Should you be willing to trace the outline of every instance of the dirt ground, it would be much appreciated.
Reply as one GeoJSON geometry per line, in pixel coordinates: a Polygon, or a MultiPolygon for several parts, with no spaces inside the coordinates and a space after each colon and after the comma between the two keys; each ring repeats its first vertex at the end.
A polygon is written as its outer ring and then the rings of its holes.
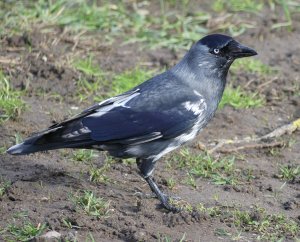
{"type": "MultiPolygon", "coordinates": [[[[112,163],[106,175],[114,182],[102,183],[94,183],[89,180],[88,164],[71,161],[68,151],[52,151],[24,156],[10,156],[2,153],[0,160],[0,177],[10,181],[11,185],[0,199],[0,229],[13,221],[23,221],[15,215],[23,212],[34,224],[46,223],[49,230],[59,231],[65,240],[85,241],[91,233],[95,241],[169,241],[178,241],[184,237],[186,241],[231,241],[233,236],[227,236],[216,233],[220,228],[225,230],[232,235],[239,235],[239,241],[256,241],[257,235],[251,231],[240,231],[220,217],[213,217],[203,213],[185,211],[176,214],[168,212],[160,207],[157,199],[140,197],[135,194],[140,191],[150,192],[148,186],[138,174],[135,164],[125,164],[119,161],[112,163]],[[76,208],[69,196],[80,190],[89,190],[109,201],[111,210],[107,217],[93,217],[76,208]],[[66,218],[73,225],[70,229],[62,222],[66,218]]],[[[138,44],[121,45],[121,41],[115,41],[111,46],[100,42],[96,47],[84,48],[62,38],[59,29],[47,34],[37,29],[32,32],[1,38],[0,55],[16,62],[2,65],[3,72],[9,76],[14,87],[21,90],[26,88],[26,94],[23,98],[28,107],[17,120],[5,122],[0,128],[0,146],[10,147],[15,141],[14,133],[19,133],[23,137],[63,119],[87,107],[88,103],[78,103],[74,97],[79,72],[65,65],[69,55],[74,54],[85,56],[92,50],[98,65],[104,70],[118,73],[133,68],[137,65],[143,65],[150,69],[162,68],[167,64],[172,65],[182,56],[183,52],[175,53],[167,49],[144,49],[137,52],[138,44]],[[69,107],[80,107],[76,112],[69,107]],[[63,99],[58,98],[53,94],[59,94],[63,99]],[[31,49],[27,48],[30,42],[31,49]]],[[[266,96],[267,103],[260,108],[236,109],[228,106],[218,111],[214,119],[190,147],[200,153],[195,144],[199,142],[207,145],[215,140],[240,138],[256,135],[263,135],[300,117],[300,97],[299,93],[300,77],[300,25],[296,26],[292,32],[285,30],[269,32],[262,25],[236,38],[242,42],[258,50],[259,55],[254,57],[279,70],[277,75],[261,80],[254,76],[242,73],[232,84],[246,86],[248,90],[259,91],[266,96]],[[269,83],[262,87],[261,83],[269,83]]],[[[289,145],[279,148],[246,149],[238,152],[236,163],[240,170],[250,170],[255,178],[241,184],[233,185],[215,185],[207,178],[197,178],[195,188],[182,182],[186,177],[186,171],[167,167],[168,156],[159,161],[155,173],[155,178],[162,189],[168,193],[175,194],[194,206],[201,203],[208,207],[237,207],[249,211],[258,206],[265,209],[268,214],[282,214],[300,224],[300,178],[286,182],[277,177],[279,165],[300,165],[300,130],[283,136],[279,140],[289,145]],[[171,191],[166,183],[171,174],[177,184],[171,191]]],[[[93,164],[102,167],[105,157],[102,153],[97,153],[98,157],[93,159],[93,164]]],[[[5,240],[5,234],[0,234],[0,240],[5,240]]],[[[296,239],[287,238],[283,241],[292,241],[296,239]]],[[[225,156],[216,152],[215,156],[225,156]]]]}

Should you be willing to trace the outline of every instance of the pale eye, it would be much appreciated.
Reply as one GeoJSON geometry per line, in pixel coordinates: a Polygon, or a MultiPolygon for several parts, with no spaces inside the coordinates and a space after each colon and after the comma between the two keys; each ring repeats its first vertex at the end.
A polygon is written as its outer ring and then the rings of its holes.
{"type": "Polygon", "coordinates": [[[219,54],[220,50],[217,48],[216,48],[213,50],[214,54],[219,54]]]}

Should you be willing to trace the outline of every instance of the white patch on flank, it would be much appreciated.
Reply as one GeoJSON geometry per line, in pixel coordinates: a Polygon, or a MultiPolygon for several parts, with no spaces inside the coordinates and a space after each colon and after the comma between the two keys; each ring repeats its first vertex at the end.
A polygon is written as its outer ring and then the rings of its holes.
{"type": "Polygon", "coordinates": [[[151,159],[153,159],[152,162],[155,162],[163,156],[168,153],[179,147],[181,145],[173,145],[173,143],[171,143],[168,147],[161,152],[159,154],[148,157],[151,159]]]}
{"type": "Polygon", "coordinates": [[[195,138],[203,126],[204,122],[205,122],[204,115],[203,115],[207,108],[207,104],[203,98],[198,101],[199,102],[193,103],[189,102],[185,102],[184,105],[187,109],[192,111],[199,116],[197,120],[193,126],[189,131],[188,133],[184,133],[173,139],[173,140],[168,147],[158,154],[154,156],[148,157],[153,159],[153,162],[155,162],[163,156],[168,153],[179,147],[183,144],[195,138]]]}
{"type": "Polygon", "coordinates": [[[192,111],[195,115],[199,115],[200,114],[206,109],[206,105],[203,106],[202,104],[206,102],[205,101],[202,97],[198,102],[192,102],[188,101],[183,103],[184,107],[189,111],[192,111]]]}
{"type": "MultiPolygon", "coordinates": [[[[203,115],[199,115],[197,122],[194,125],[190,131],[190,132],[182,134],[174,139],[181,145],[189,141],[194,139],[202,128],[205,121],[202,116],[203,115]]],[[[206,108],[206,104],[205,107],[203,110],[203,112],[206,108]]]]}
{"type": "Polygon", "coordinates": [[[163,156],[179,147],[183,144],[193,139],[194,139],[201,129],[205,121],[204,117],[204,113],[207,108],[207,105],[203,97],[197,102],[193,103],[189,102],[185,102],[184,105],[187,109],[193,111],[196,116],[196,114],[198,115],[198,119],[197,120],[193,126],[189,131],[188,133],[184,133],[173,139],[173,140],[169,145],[168,147],[158,154],[149,157],[151,160],[152,158],[154,163],[155,162],[163,156]]]}
{"type": "Polygon", "coordinates": [[[199,126],[201,126],[196,123],[192,128],[190,132],[189,133],[185,133],[175,138],[175,140],[179,141],[180,144],[183,144],[195,138],[197,134],[199,131],[199,126]]]}

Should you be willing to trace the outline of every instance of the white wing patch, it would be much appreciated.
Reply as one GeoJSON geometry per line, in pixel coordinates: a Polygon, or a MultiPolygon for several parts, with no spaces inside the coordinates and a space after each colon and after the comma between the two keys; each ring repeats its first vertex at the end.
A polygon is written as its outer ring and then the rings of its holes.
{"type": "Polygon", "coordinates": [[[83,134],[90,133],[91,131],[86,127],[84,127],[71,133],[66,134],[61,137],[65,138],[73,138],[79,136],[83,134]]]}
{"type": "MultiPolygon", "coordinates": [[[[138,92],[136,92],[132,94],[132,95],[124,97],[125,98],[116,99],[116,101],[109,105],[98,108],[96,113],[89,115],[89,117],[100,117],[104,115],[115,108],[118,107],[131,108],[125,105],[132,99],[141,94],[138,92]]],[[[99,104],[100,106],[101,104],[102,103],[106,102],[104,101],[99,104]]],[[[113,101],[113,97],[111,100],[113,101]]],[[[106,100],[107,101],[111,99],[106,100]]]]}
{"type": "MultiPolygon", "coordinates": [[[[135,97],[141,94],[137,91],[139,91],[139,89],[137,89],[130,94],[121,95],[107,99],[99,103],[100,108],[96,109],[96,112],[90,115],[87,116],[92,117],[98,117],[102,116],[106,114],[110,111],[117,107],[129,108],[131,107],[126,106],[127,102],[128,102],[135,97]]],[[[64,135],[61,137],[66,138],[73,138],[77,136],[91,132],[91,130],[86,127],[84,127],[80,129],[64,135]]]]}
{"type": "Polygon", "coordinates": [[[194,102],[188,101],[183,103],[183,105],[188,111],[192,111],[195,115],[198,115],[202,113],[206,108],[206,104],[204,98],[201,98],[198,102],[194,102]]]}
{"type": "Polygon", "coordinates": [[[183,103],[184,106],[187,110],[195,112],[193,113],[198,116],[197,120],[191,129],[187,132],[180,135],[173,139],[171,143],[163,151],[156,155],[154,155],[148,158],[152,158],[154,162],[166,154],[181,146],[183,144],[195,138],[197,135],[201,130],[205,122],[205,115],[203,115],[207,108],[207,105],[204,98],[203,98],[201,94],[196,91],[193,92],[197,95],[201,96],[200,100],[196,102],[192,102],[188,101],[183,103]]]}

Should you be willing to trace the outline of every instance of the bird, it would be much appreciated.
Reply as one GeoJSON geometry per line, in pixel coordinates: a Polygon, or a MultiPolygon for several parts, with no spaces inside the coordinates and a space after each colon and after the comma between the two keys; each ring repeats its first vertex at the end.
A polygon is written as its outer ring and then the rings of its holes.
{"type": "Polygon", "coordinates": [[[34,134],[19,144],[13,146],[6,151],[10,155],[24,155],[36,152],[64,148],[79,148],[94,149],[108,152],[111,156],[119,158],[135,158],[139,173],[143,177],[159,200],[162,207],[175,213],[179,209],[173,205],[170,196],[161,191],[154,179],[153,173],[157,162],[161,157],[194,139],[213,117],[221,100],[226,83],[228,71],[235,59],[257,55],[255,50],[240,43],[231,37],[223,34],[209,34],[195,43],[178,63],[164,72],[153,77],[123,93],[100,102],[93,105],[74,117],[53,125],[46,129],[34,134]]]}

